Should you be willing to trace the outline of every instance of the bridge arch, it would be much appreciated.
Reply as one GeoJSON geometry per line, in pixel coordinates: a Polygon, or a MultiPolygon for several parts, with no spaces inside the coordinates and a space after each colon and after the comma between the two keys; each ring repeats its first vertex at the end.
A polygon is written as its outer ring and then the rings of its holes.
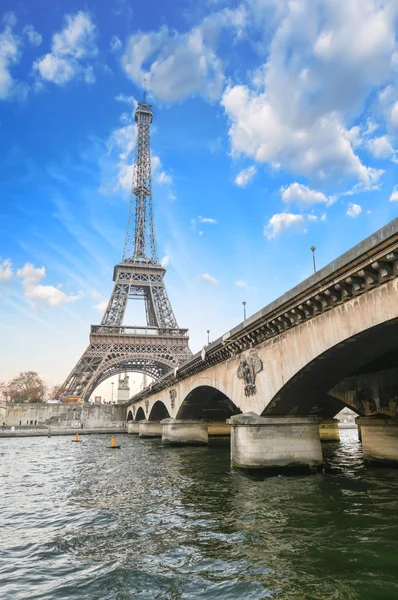
{"type": "MultiPolygon", "coordinates": [[[[385,363],[386,367],[391,367],[391,356],[396,356],[398,348],[398,317],[379,324],[365,328],[361,331],[356,331],[353,335],[346,337],[319,354],[302,363],[301,368],[284,383],[263,410],[262,415],[305,415],[316,414],[324,418],[329,418],[334,416],[346,405],[360,415],[364,415],[366,411],[364,402],[358,401],[354,393],[343,393],[347,386],[343,384],[349,378],[354,380],[362,375],[372,373],[372,368],[379,372],[385,363]]],[[[340,325],[342,330],[347,331],[343,321],[340,325]]],[[[396,359],[395,367],[398,367],[398,360],[396,359]]],[[[345,318],[350,317],[349,311],[345,318]]],[[[363,321],[364,326],[368,325],[363,321]]]]}
{"type": "Polygon", "coordinates": [[[202,419],[212,421],[218,421],[223,422],[234,414],[240,414],[240,410],[225,393],[210,385],[197,385],[189,392],[183,401],[178,411],[176,419],[202,419]]]}
{"type": "Polygon", "coordinates": [[[158,400],[153,404],[153,405],[150,412],[148,420],[151,421],[159,421],[170,417],[170,415],[166,406],[162,401],[158,400]]]}
{"type": "Polygon", "coordinates": [[[133,414],[131,410],[129,410],[127,416],[127,421],[133,421],[134,419],[133,414]]]}
{"type": "Polygon", "coordinates": [[[136,414],[135,421],[138,421],[145,420],[145,415],[144,411],[142,407],[139,407],[136,414]]]}

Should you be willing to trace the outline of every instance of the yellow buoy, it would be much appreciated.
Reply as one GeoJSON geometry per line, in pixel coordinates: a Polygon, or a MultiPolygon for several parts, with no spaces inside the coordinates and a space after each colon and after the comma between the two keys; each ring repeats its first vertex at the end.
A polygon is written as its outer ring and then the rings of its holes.
{"type": "Polygon", "coordinates": [[[111,440],[111,444],[110,448],[113,449],[120,449],[121,447],[121,446],[116,444],[116,441],[114,437],[112,437],[111,440]]]}

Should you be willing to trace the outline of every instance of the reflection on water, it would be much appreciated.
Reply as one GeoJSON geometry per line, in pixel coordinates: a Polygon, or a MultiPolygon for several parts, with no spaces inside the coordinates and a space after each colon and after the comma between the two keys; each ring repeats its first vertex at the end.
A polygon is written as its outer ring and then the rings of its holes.
{"type": "Polygon", "coordinates": [[[229,443],[219,441],[206,448],[162,448],[157,440],[141,440],[134,436],[121,436],[122,449],[116,453],[107,449],[109,437],[99,436],[84,437],[81,444],[71,444],[69,437],[0,439],[0,597],[5,600],[38,599],[88,600],[167,599],[261,599],[265,598],[337,600],[398,598],[397,548],[398,544],[398,470],[365,468],[355,430],[342,430],[342,443],[325,445],[326,472],[308,476],[253,478],[229,470],[229,443]]]}

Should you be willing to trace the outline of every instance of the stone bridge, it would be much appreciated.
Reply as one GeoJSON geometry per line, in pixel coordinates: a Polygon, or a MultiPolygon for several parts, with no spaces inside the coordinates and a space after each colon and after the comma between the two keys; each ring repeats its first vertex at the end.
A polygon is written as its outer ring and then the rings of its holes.
{"type": "Polygon", "coordinates": [[[143,421],[139,426],[142,435],[163,435],[163,441],[180,443],[207,442],[207,423],[210,432],[224,432],[227,418],[231,426],[231,456],[233,465],[245,467],[318,465],[322,462],[319,438],[319,421],[327,434],[333,426],[333,417],[346,405],[359,415],[365,458],[398,461],[398,219],[396,219],[215,341],[181,365],[132,398],[126,408],[131,430],[138,430],[131,422],[143,421]]]}

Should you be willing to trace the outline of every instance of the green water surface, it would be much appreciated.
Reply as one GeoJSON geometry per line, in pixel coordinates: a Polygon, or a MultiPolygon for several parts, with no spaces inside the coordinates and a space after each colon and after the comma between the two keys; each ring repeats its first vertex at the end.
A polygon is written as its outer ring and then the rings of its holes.
{"type": "Polygon", "coordinates": [[[141,440],[135,436],[120,435],[121,451],[108,450],[109,436],[85,436],[80,444],[72,444],[69,437],[0,439],[0,600],[142,600],[235,599],[388,600],[398,599],[398,470],[365,467],[355,429],[342,432],[342,443],[325,445],[326,472],[307,476],[251,477],[229,470],[229,441],[219,442],[200,448],[163,448],[157,440],[141,440]]]}

